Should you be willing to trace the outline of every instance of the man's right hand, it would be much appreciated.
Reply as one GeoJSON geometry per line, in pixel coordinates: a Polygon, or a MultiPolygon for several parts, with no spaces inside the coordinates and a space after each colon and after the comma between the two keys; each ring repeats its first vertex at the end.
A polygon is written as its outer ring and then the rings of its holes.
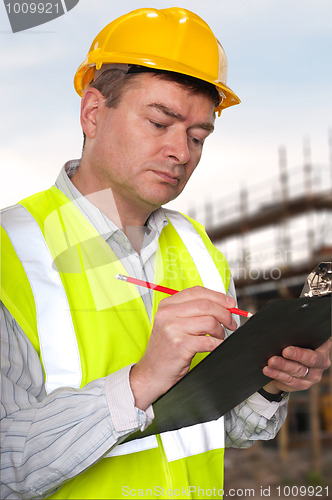
{"type": "Polygon", "coordinates": [[[235,302],[233,298],[206,288],[197,286],[182,291],[161,301],[156,314],[150,339],[145,353],[139,362],[132,367],[130,374],[130,383],[135,400],[135,406],[144,410],[154,401],[183,377],[189,370],[192,359],[196,353],[211,352],[223,341],[225,334],[223,326],[230,330],[235,330],[237,325],[228,309],[235,306],[235,302]]]}

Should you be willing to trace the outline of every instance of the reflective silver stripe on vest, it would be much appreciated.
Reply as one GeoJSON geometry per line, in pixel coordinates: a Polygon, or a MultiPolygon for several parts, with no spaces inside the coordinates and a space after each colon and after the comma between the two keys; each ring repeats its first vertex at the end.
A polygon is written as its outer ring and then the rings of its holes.
{"type": "Polygon", "coordinates": [[[204,287],[226,294],[223,281],[213,260],[203,241],[189,220],[180,213],[168,210],[165,210],[167,216],[170,221],[176,230],[182,241],[185,245],[195,265],[202,280],[204,287]]]}
{"type": "Polygon", "coordinates": [[[140,439],[136,439],[127,443],[122,444],[118,445],[110,452],[103,457],[106,458],[117,456],[125,455],[138,452],[144,451],[158,447],[157,437],[154,435],[148,436],[140,439]]]}
{"type": "MultiPolygon", "coordinates": [[[[167,432],[160,434],[167,459],[169,462],[181,459],[190,456],[195,455],[216,449],[223,449],[225,440],[224,435],[224,419],[222,417],[217,420],[195,425],[172,431],[167,432]]],[[[108,454],[103,457],[107,458],[118,456],[125,455],[137,452],[144,451],[158,447],[158,443],[155,436],[148,436],[148,437],[131,441],[130,442],[118,445],[108,454]]]]}
{"type": "Polygon", "coordinates": [[[80,387],[82,375],[80,359],[75,332],[68,302],[59,274],[53,263],[52,257],[39,226],[30,213],[20,204],[1,213],[1,223],[7,233],[28,277],[36,305],[37,324],[42,360],[46,375],[45,387],[47,394],[61,386],[80,387]]]}
{"type": "Polygon", "coordinates": [[[224,434],[224,419],[222,417],[217,420],[204,423],[161,434],[161,436],[164,448],[168,461],[172,461],[216,449],[224,448],[224,443],[225,439],[224,434]]]}

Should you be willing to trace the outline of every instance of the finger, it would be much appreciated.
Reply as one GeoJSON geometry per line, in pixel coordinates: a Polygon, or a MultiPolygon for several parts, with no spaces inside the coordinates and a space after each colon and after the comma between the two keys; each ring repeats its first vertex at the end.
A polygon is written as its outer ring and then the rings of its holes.
{"type": "Polygon", "coordinates": [[[187,342],[186,335],[198,336],[202,336],[209,335],[222,340],[225,338],[225,331],[222,325],[214,318],[210,316],[204,317],[205,316],[197,318],[183,318],[177,319],[169,323],[166,328],[169,336],[172,338],[176,335],[180,337],[182,336],[184,342],[187,342]]]}
{"type": "Polygon", "coordinates": [[[200,353],[211,352],[220,345],[223,341],[218,338],[216,338],[212,336],[195,336],[197,337],[192,337],[192,341],[191,345],[194,351],[194,353],[200,353]]]}
{"type": "MultiPolygon", "coordinates": [[[[186,353],[185,355],[186,359],[190,359],[197,353],[211,352],[212,351],[223,342],[222,334],[220,335],[210,335],[206,333],[198,334],[200,333],[192,334],[184,334],[182,327],[179,332],[174,330],[168,338],[167,347],[178,355],[186,353]]],[[[184,326],[188,321],[184,321],[182,326],[184,326]]]]}
{"type": "Polygon", "coordinates": [[[330,339],[315,350],[314,350],[291,346],[285,348],[282,353],[283,357],[292,360],[296,361],[306,366],[314,368],[314,367],[319,368],[325,369],[330,366],[329,351],[330,353],[331,344],[330,339]]]}
{"type": "Polygon", "coordinates": [[[225,335],[225,331],[222,325],[214,318],[210,316],[205,317],[203,316],[198,319],[194,318],[186,321],[186,325],[191,335],[209,335],[224,341],[225,335]]]}
{"type": "Polygon", "coordinates": [[[236,302],[234,298],[230,296],[224,294],[201,286],[194,286],[181,291],[176,294],[166,298],[162,301],[171,301],[174,303],[181,303],[193,300],[203,300],[205,299],[214,302],[222,307],[227,308],[231,308],[236,306],[236,302]]]}
{"type": "Polygon", "coordinates": [[[307,376],[308,372],[308,366],[303,364],[285,359],[279,356],[274,356],[268,360],[268,366],[276,370],[285,372],[293,377],[300,378],[307,376]]]}
{"type": "Polygon", "coordinates": [[[280,389],[289,392],[305,390],[311,387],[314,383],[307,377],[303,378],[295,377],[288,373],[283,371],[277,370],[269,366],[265,366],[263,369],[263,374],[272,379],[280,389]]]}
{"type": "Polygon", "coordinates": [[[159,315],[162,314],[166,316],[166,318],[172,317],[185,318],[199,318],[205,316],[210,316],[230,330],[234,330],[237,328],[237,324],[229,310],[205,298],[200,300],[194,299],[187,301],[178,303],[168,302],[163,304],[163,305],[159,310],[159,315]]]}

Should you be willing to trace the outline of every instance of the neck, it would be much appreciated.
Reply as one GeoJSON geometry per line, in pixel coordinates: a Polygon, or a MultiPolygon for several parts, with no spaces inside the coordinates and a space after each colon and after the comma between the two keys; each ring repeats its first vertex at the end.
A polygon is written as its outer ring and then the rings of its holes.
{"type": "Polygon", "coordinates": [[[129,201],[124,200],[116,196],[111,188],[107,188],[101,190],[88,193],[82,193],[85,197],[113,222],[127,234],[127,228],[136,226],[140,227],[144,226],[152,211],[141,211],[137,209],[137,206],[129,201]]]}
{"type": "Polygon", "coordinates": [[[103,214],[104,214],[122,230],[129,240],[133,248],[140,254],[143,245],[144,237],[146,233],[146,227],[145,225],[150,213],[142,213],[138,212],[137,207],[131,207],[129,202],[129,204],[117,202],[114,196],[111,188],[85,195],[89,201],[100,209],[103,214]]]}
{"type": "Polygon", "coordinates": [[[114,223],[118,227],[125,233],[135,250],[139,252],[142,245],[145,232],[145,225],[148,218],[151,214],[153,210],[140,207],[132,201],[117,195],[117,193],[110,187],[106,187],[100,183],[95,179],[93,181],[85,179],[84,170],[79,168],[75,173],[71,179],[76,188],[94,205],[114,223]]]}

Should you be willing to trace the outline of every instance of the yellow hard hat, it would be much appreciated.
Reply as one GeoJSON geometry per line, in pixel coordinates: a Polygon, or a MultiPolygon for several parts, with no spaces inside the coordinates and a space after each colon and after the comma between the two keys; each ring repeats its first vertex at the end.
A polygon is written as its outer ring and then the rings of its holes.
{"type": "Polygon", "coordinates": [[[208,25],[197,15],[185,9],[174,7],[160,10],[149,8],[137,9],[118,18],[109,24],[97,35],[92,44],[85,60],[79,67],[74,78],[74,83],[77,93],[81,96],[85,87],[93,80],[95,71],[100,69],[103,64],[131,64],[175,72],[195,77],[215,85],[222,99],[216,110],[220,114],[221,110],[241,102],[237,95],[226,85],[227,69],[227,61],[225,52],[208,25]]]}

